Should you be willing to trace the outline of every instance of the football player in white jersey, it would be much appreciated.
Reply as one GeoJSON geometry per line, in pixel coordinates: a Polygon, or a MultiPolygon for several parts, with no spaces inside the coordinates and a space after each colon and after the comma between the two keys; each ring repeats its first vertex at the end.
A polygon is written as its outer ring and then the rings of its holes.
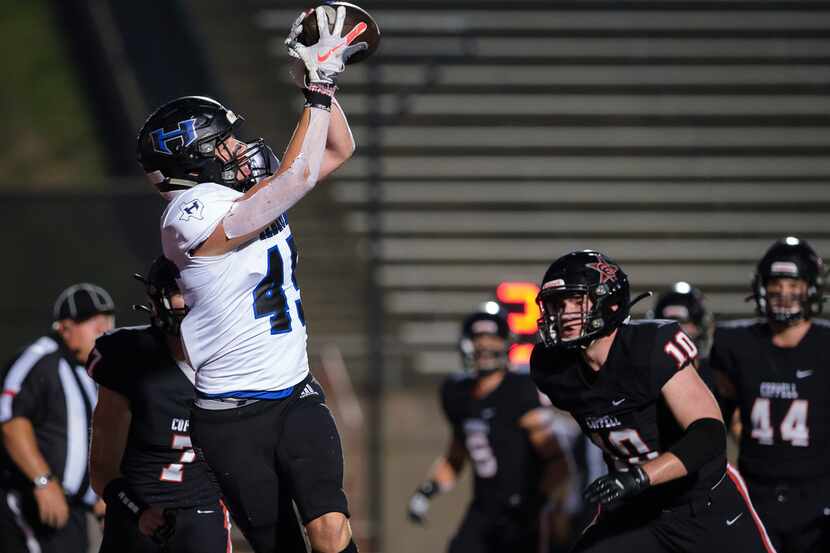
{"type": "Polygon", "coordinates": [[[174,262],[181,273],[179,284],[189,310],[180,327],[188,360],[196,370],[197,399],[191,418],[192,441],[215,471],[233,516],[257,553],[277,551],[278,491],[286,486],[294,498],[314,551],[324,553],[357,552],[348,521],[348,505],[342,488],[343,464],[340,440],[321,388],[309,373],[304,315],[295,271],[298,255],[285,212],[322,180],[352,156],[355,145],[343,111],[334,99],[335,82],[349,56],[368,47],[342,32],[345,12],[340,6],[332,27],[322,7],[307,16],[318,18],[319,42],[306,47],[296,41],[305,13],[296,20],[286,43],[292,56],[299,58],[306,66],[305,94],[307,102],[280,165],[263,141],[242,141],[237,131],[243,119],[209,97],[183,97],[162,106],[149,117],[139,134],[138,157],[148,176],[169,203],[160,221],[164,255],[174,262]]]}

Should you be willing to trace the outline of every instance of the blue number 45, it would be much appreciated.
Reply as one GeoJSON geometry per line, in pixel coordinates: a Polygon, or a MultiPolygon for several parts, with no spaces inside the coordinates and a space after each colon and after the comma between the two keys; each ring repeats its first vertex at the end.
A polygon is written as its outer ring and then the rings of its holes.
{"type": "MultiPolygon", "coordinates": [[[[254,289],[253,294],[253,308],[255,318],[270,317],[271,329],[271,334],[279,334],[286,333],[291,331],[292,320],[283,285],[285,278],[285,265],[279,249],[276,245],[267,250],[268,260],[267,273],[254,289]]],[[[298,259],[298,254],[293,236],[289,236],[287,241],[291,255],[291,281],[295,289],[299,291],[295,272],[298,259]]],[[[295,302],[301,325],[305,325],[304,315],[300,298],[295,302]]]]}

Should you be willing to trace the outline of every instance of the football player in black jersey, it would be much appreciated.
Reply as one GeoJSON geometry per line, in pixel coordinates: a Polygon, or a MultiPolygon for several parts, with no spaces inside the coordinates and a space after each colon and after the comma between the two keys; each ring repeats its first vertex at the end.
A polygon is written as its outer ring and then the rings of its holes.
{"type": "Polygon", "coordinates": [[[594,553],[645,552],[773,551],[760,520],[752,508],[739,474],[725,463],[726,436],[718,404],[695,370],[697,347],[675,321],[657,320],[629,321],[631,303],[628,279],[621,267],[600,252],[585,250],[570,253],[554,261],[544,275],[538,300],[541,312],[539,325],[542,342],[535,347],[531,359],[532,377],[555,406],[571,413],[588,436],[603,449],[610,473],[595,480],[585,490],[586,499],[601,504],[596,517],[584,532],[573,551],[594,553]]]}
{"type": "MultiPolygon", "coordinates": [[[[151,325],[121,329],[98,339],[88,364],[88,372],[99,385],[98,403],[94,414],[90,466],[93,487],[107,500],[107,509],[101,553],[200,552],[226,552],[231,550],[229,517],[211,471],[197,451],[192,448],[189,435],[190,408],[195,395],[192,382],[193,372],[185,360],[179,337],[179,325],[187,310],[175,280],[178,270],[165,257],[159,257],[152,264],[146,278],[136,275],[145,284],[150,306],[135,306],[151,313],[151,325]]],[[[285,551],[306,551],[299,523],[289,519],[280,525],[285,551]]],[[[280,500],[290,508],[290,498],[285,497],[280,500]]]]}
{"type": "Polygon", "coordinates": [[[768,528],[772,542],[780,553],[830,551],[830,390],[830,323],[815,318],[822,311],[824,267],[822,260],[807,242],[794,237],[788,237],[773,244],[759,262],[752,286],[752,290],[760,319],[730,322],[717,327],[714,337],[711,360],[726,407],[726,416],[736,407],[740,415],[739,469],[747,481],[752,499],[768,528]]]}
{"type": "Polygon", "coordinates": [[[662,293],[657,299],[653,309],[649,311],[648,318],[657,319],[676,320],[679,324],[681,329],[693,340],[698,351],[698,371],[702,379],[712,391],[716,392],[715,383],[708,360],[709,347],[711,342],[712,324],[712,318],[705,305],[702,292],[685,281],[681,281],[673,284],[670,289],[662,293]]]}
{"type": "Polygon", "coordinates": [[[209,468],[192,447],[189,434],[189,410],[194,397],[193,372],[185,360],[178,334],[179,324],[187,310],[175,282],[177,270],[165,257],[160,257],[152,264],[145,282],[151,306],[140,306],[151,312],[152,325],[118,329],[98,339],[88,362],[88,373],[99,385],[98,402],[94,413],[90,464],[92,486],[108,503],[101,552],[226,552],[230,545],[230,524],[228,512],[220,499],[219,489],[209,468]]]}
{"type": "Polygon", "coordinates": [[[423,484],[419,486],[409,503],[409,517],[416,523],[423,523],[431,498],[452,488],[468,458],[472,463],[475,475],[473,497],[460,528],[450,542],[448,553],[476,553],[538,550],[538,523],[541,511],[550,492],[568,476],[568,462],[560,448],[553,431],[551,410],[541,404],[540,395],[531,378],[508,370],[509,329],[504,313],[481,311],[469,315],[463,323],[460,347],[468,373],[451,376],[444,382],[441,391],[441,403],[452,432],[446,453],[437,459],[423,484]]]}

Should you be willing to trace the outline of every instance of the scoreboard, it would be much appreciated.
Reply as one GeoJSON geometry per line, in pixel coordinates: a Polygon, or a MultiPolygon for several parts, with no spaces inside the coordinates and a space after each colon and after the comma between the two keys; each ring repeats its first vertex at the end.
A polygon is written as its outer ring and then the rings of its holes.
{"type": "Polygon", "coordinates": [[[537,341],[538,333],[537,321],[540,317],[540,311],[535,299],[539,292],[539,286],[534,282],[508,281],[499,284],[496,290],[496,299],[507,313],[508,326],[516,339],[510,350],[509,355],[511,366],[514,370],[528,370],[533,347],[537,341]]]}

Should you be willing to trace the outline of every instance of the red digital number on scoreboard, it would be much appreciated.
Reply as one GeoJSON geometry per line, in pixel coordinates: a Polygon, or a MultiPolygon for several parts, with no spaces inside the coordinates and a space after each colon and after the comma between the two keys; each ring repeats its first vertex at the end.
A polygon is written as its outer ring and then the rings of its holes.
{"type": "Polygon", "coordinates": [[[540,288],[533,282],[502,282],[497,288],[496,293],[497,299],[505,308],[508,312],[507,320],[512,333],[517,337],[518,342],[511,347],[510,354],[510,362],[515,366],[525,365],[529,363],[534,343],[528,343],[527,340],[534,338],[537,333],[537,321],[541,315],[536,300],[540,288]]]}

